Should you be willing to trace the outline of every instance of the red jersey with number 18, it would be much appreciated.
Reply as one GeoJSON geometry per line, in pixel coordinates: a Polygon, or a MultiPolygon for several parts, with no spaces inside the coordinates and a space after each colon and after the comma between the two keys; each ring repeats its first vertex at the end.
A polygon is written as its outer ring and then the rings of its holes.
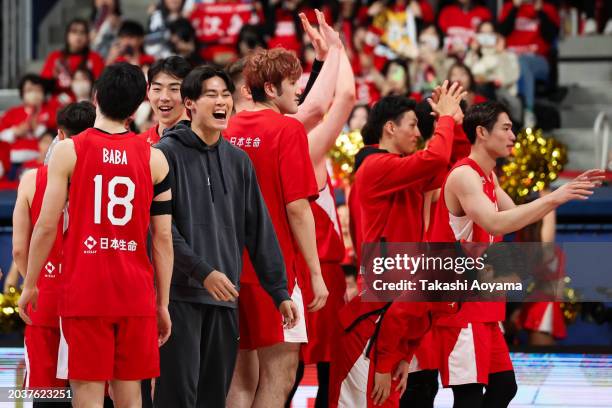
{"type": "Polygon", "coordinates": [[[155,296],[152,266],[147,255],[147,235],[150,219],[150,208],[153,196],[153,189],[150,166],[150,146],[145,140],[130,132],[110,134],[95,128],[91,128],[72,138],[77,158],[70,184],[69,199],[69,226],[64,239],[64,260],[63,269],[65,284],[60,311],[60,316],[155,316],[155,296]]]}

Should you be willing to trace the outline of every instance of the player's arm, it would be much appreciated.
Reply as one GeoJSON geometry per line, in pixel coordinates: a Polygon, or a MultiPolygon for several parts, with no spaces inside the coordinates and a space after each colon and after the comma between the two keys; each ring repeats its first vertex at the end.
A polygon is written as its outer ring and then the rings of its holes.
{"type": "Polygon", "coordinates": [[[502,211],[497,211],[492,203],[482,190],[482,182],[477,172],[465,165],[453,171],[447,180],[445,195],[456,197],[466,215],[490,234],[498,236],[513,232],[539,220],[552,210],[564,203],[571,200],[587,199],[593,192],[593,188],[597,187],[603,178],[603,173],[599,170],[590,170],[546,196],[526,204],[502,211]]]}
{"type": "Polygon", "coordinates": [[[303,198],[292,201],[286,204],[286,208],[289,224],[294,237],[310,271],[311,280],[313,283],[314,301],[308,306],[309,311],[313,312],[322,308],[326,303],[328,292],[323,280],[317,250],[314,217],[308,199],[303,198]]]}
{"type": "Polygon", "coordinates": [[[19,313],[26,323],[32,323],[26,311],[29,303],[35,305],[37,296],[36,285],[41,269],[51,250],[55,241],[59,220],[61,216],[67,199],[68,183],[76,162],[76,154],[72,140],[66,139],[57,144],[51,157],[48,168],[48,178],[40,215],[32,234],[28,256],[27,269],[23,292],[19,301],[19,313]]]}
{"type": "Polygon", "coordinates": [[[151,208],[150,230],[152,235],[152,258],[155,275],[159,338],[159,345],[164,344],[170,336],[171,326],[168,309],[169,301],[169,295],[174,259],[174,254],[172,236],[172,209],[169,167],[166,158],[160,150],[151,147],[151,155],[150,164],[154,189],[154,196],[151,208]]]}
{"type": "MultiPolygon", "coordinates": [[[[304,126],[308,133],[320,122],[332,101],[334,88],[330,84],[335,84],[338,74],[338,70],[340,59],[340,52],[341,43],[338,34],[326,23],[322,13],[316,11],[319,24],[320,35],[327,44],[329,49],[322,68],[315,82],[304,101],[299,107],[297,113],[292,116],[301,122],[304,126]]],[[[316,34],[314,29],[310,25],[304,16],[302,20],[306,33],[311,37],[316,34]]],[[[317,42],[313,40],[313,46],[317,47],[317,42]]]]}
{"type": "Polygon", "coordinates": [[[31,235],[33,228],[30,215],[30,208],[35,188],[36,170],[25,172],[21,179],[17,193],[17,197],[13,213],[13,258],[19,272],[24,278],[27,270],[27,262],[31,235]]]}
{"type": "Polygon", "coordinates": [[[495,192],[497,200],[498,206],[499,211],[503,211],[511,209],[516,207],[516,205],[512,199],[499,184],[497,176],[493,172],[493,176],[495,185],[495,192]]]}
{"type": "Polygon", "coordinates": [[[310,157],[312,161],[319,191],[325,186],[327,175],[326,162],[325,158],[341,131],[355,103],[355,81],[351,66],[345,51],[343,49],[340,57],[339,72],[344,73],[337,78],[333,102],[324,121],[315,127],[308,135],[310,157]]]}

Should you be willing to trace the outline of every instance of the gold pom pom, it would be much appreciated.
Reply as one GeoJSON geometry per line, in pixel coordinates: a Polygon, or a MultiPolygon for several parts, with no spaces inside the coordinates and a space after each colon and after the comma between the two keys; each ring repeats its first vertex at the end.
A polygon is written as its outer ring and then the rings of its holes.
{"type": "Polygon", "coordinates": [[[334,146],[329,153],[329,157],[331,158],[333,167],[334,178],[348,183],[352,182],[354,162],[356,153],[364,146],[362,137],[359,130],[355,130],[348,132],[342,132],[337,138],[334,146]]]}
{"type": "Polygon", "coordinates": [[[21,292],[21,291],[14,287],[10,287],[7,294],[0,294],[0,333],[8,333],[13,332],[21,328],[24,324],[18,313],[18,302],[21,292]]]}
{"type": "Polygon", "coordinates": [[[567,147],[552,137],[544,137],[541,129],[534,130],[527,128],[518,135],[513,149],[513,153],[508,163],[502,166],[502,173],[500,177],[500,185],[517,204],[523,203],[530,194],[544,190],[553,181],[557,179],[567,161],[567,147]]]}

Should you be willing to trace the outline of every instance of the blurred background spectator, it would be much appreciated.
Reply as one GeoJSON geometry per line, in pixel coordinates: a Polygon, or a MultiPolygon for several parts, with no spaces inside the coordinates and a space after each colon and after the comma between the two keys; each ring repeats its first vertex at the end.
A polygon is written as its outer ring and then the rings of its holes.
{"type": "Polygon", "coordinates": [[[506,3],[503,7],[499,23],[500,33],[504,35],[509,49],[518,54],[520,67],[519,92],[523,98],[525,107],[524,122],[525,127],[533,127],[536,123],[536,118],[534,112],[536,81],[548,81],[550,73],[551,48],[558,34],[559,24],[559,16],[554,5],[544,0],[513,0],[506,3]]]}
{"type": "Polygon", "coordinates": [[[120,0],[94,0],[94,2],[91,14],[92,30],[90,34],[92,44],[92,48],[104,57],[106,57],[110,50],[112,45],[115,40],[122,21],[120,0]]]}
{"type": "Polygon", "coordinates": [[[10,158],[12,166],[8,175],[8,179],[15,179],[23,163],[39,157],[39,148],[38,141],[46,132],[55,129],[56,120],[57,104],[47,100],[48,92],[45,81],[40,75],[28,74],[21,78],[19,86],[19,93],[22,103],[7,110],[0,118],[0,140],[10,145],[10,158]]]}
{"type": "Polygon", "coordinates": [[[147,34],[145,40],[145,52],[157,59],[165,58],[172,55],[172,50],[169,45],[169,25],[183,16],[185,5],[185,0],[161,0],[160,2],[151,6],[149,10],[149,15],[147,27],[147,34]]]}
{"type": "Polygon", "coordinates": [[[90,70],[95,78],[100,75],[104,67],[104,61],[98,53],[90,50],[89,39],[89,24],[83,19],[78,18],[73,20],[67,25],[65,33],[65,45],[63,49],[54,51],[48,55],[41,72],[41,76],[54,82],[53,93],[69,92],[71,88],[72,77],[78,69],[85,69],[90,70]]]}

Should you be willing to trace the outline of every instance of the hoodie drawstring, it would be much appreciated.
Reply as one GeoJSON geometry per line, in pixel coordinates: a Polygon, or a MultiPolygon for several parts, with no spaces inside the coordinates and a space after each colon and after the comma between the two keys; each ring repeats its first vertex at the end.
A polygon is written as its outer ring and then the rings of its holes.
{"type": "Polygon", "coordinates": [[[219,148],[218,148],[216,149],[215,150],[219,168],[220,170],[220,174],[224,192],[224,194],[227,194],[227,191],[226,184],[223,171],[223,167],[221,163],[219,151],[219,148]]]}
{"type": "Polygon", "coordinates": [[[207,167],[207,182],[211,195],[213,203],[214,201],[214,189],[211,180],[211,171],[210,160],[208,155],[209,151],[205,151],[205,155],[207,167]]]}

